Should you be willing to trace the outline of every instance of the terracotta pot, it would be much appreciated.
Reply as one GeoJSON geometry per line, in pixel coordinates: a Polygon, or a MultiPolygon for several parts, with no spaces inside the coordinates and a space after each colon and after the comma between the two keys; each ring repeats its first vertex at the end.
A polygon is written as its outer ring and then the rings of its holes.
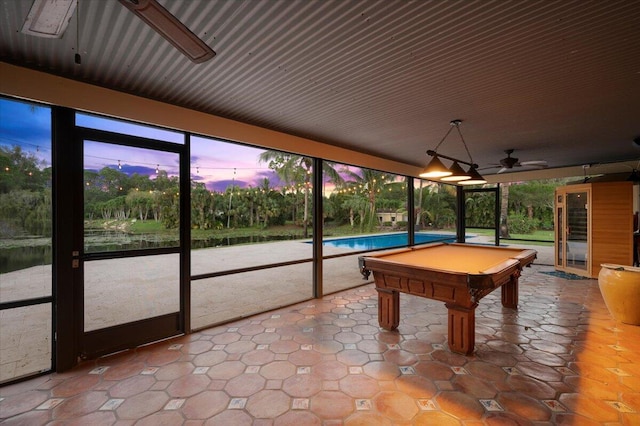
{"type": "Polygon", "coordinates": [[[603,264],[598,277],[598,284],[606,305],[610,313],[616,320],[627,324],[640,325],[640,267],[636,267],[612,264],[603,264]]]}

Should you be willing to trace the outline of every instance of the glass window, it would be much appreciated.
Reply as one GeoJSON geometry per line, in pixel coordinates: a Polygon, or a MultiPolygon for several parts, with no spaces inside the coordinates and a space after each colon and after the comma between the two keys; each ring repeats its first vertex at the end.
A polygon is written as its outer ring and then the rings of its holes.
{"type": "Polygon", "coordinates": [[[84,331],[90,331],[180,311],[179,294],[179,254],[174,254],[84,261],[84,331]]]}
{"type": "MultiPolygon", "coordinates": [[[[35,298],[52,297],[52,224],[51,189],[51,109],[35,104],[0,98],[0,201],[0,303],[27,301],[35,298]]],[[[51,303],[45,303],[0,311],[0,383],[18,377],[51,369],[51,303]]]]}
{"type": "Polygon", "coordinates": [[[406,233],[408,221],[406,184],[405,177],[371,169],[361,168],[328,162],[323,162],[323,190],[324,230],[323,243],[326,252],[327,247],[335,247],[356,250],[371,249],[406,245],[409,241],[406,233]]]}
{"type": "Polygon", "coordinates": [[[185,136],[183,132],[169,130],[160,128],[153,126],[130,122],[113,118],[109,118],[95,115],[77,112],[76,115],[76,125],[83,127],[135,136],[143,137],[171,143],[184,144],[185,136]]]}
{"type": "Polygon", "coordinates": [[[193,137],[191,141],[191,219],[192,275],[312,258],[312,217],[312,159],[278,151],[265,150],[207,138],[193,137]]]}
{"type": "Polygon", "coordinates": [[[198,328],[239,317],[269,310],[312,297],[312,213],[313,209],[312,172],[313,159],[279,151],[261,149],[203,137],[192,137],[190,142],[191,216],[191,275],[204,275],[232,271],[238,272],[215,277],[196,277],[191,283],[192,328],[198,328]],[[250,271],[246,270],[285,262],[302,262],[291,265],[250,271]]]}
{"type": "Polygon", "coordinates": [[[425,243],[436,241],[455,241],[456,235],[456,187],[453,185],[446,184],[420,179],[414,179],[415,225],[415,232],[414,236],[416,244],[425,243]]]}
{"type": "Polygon", "coordinates": [[[362,285],[364,281],[358,271],[358,255],[349,255],[349,253],[393,247],[406,246],[408,242],[407,228],[409,219],[407,208],[407,185],[404,177],[380,171],[323,161],[323,214],[324,218],[323,253],[323,290],[324,294],[362,285]]]}
{"type": "Polygon", "coordinates": [[[234,274],[192,281],[191,287],[192,291],[191,324],[192,329],[199,329],[215,324],[275,309],[312,298],[312,262],[307,262],[298,264],[234,274]]]}
{"type": "Polygon", "coordinates": [[[85,253],[179,246],[179,155],[175,153],[92,141],[84,141],[84,237],[85,253]]]}

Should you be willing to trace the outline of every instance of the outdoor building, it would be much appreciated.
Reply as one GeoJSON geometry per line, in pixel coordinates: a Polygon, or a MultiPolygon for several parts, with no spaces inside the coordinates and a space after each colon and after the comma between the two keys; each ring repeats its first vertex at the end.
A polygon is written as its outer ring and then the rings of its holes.
{"type": "Polygon", "coordinates": [[[164,0],[105,2],[79,0],[64,2],[0,0],[0,207],[0,423],[15,424],[75,423],[80,424],[345,424],[640,424],[640,326],[617,321],[600,293],[594,264],[582,275],[557,269],[558,259],[585,266],[597,232],[585,211],[599,201],[566,200],[581,228],[568,230],[555,190],[602,179],[620,182],[626,204],[616,209],[617,255],[628,268],[637,260],[637,213],[640,209],[640,129],[638,123],[640,44],[636,35],[640,4],[628,0],[570,3],[436,2],[164,0]],[[438,161],[473,184],[423,174],[438,161]],[[406,255],[436,262],[428,267],[386,257],[406,255]],[[62,19],[58,26],[42,26],[37,17],[52,13],[62,19]],[[475,266],[488,252],[502,257],[492,265],[475,266]]]}

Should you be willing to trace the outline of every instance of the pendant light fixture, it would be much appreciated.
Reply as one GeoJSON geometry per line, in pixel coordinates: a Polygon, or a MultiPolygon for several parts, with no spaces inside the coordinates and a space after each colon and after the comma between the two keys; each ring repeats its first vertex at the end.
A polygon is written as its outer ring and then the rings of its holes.
{"type": "Polygon", "coordinates": [[[436,179],[446,182],[465,184],[482,184],[487,182],[479,173],[477,169],[477,164],[473,163],[471,155],[459,127],[463,120],[457,119],[450,121],[450,128],[441,140],[437,145],[434,150],[428,150],[427,154],[433,157],[425,169],[418,175],[423,178],[436,179]],[[469,157],[470,162],[465,161],[437,153],[438,148],[442,145],[453,129],[456,129],[465,148],[469,157]],[[439,158],[444,158],[453,161],[452,165],[448,169],[439,158]],[[469,170],[465,171],[460,164],[469,165],[469,170]]]}

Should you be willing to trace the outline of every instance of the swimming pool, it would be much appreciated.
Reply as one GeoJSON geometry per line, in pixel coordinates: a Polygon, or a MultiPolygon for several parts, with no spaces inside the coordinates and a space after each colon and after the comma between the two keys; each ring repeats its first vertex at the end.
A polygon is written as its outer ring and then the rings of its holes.
{"type": "MultiPolygon", "coordinates": [[[[407,233],[395,233],[393,234],[386,234],[345,238],[327,239],[323,240],[323,245],[328,246],[344,248],[349,248],[357,250],[370,250],[407,245],[407,233]]],[[[415,243],[418,244],[438,241],[455,242],[455,235],[447,234],[437,234],[415,233],[415,243]]]]}

